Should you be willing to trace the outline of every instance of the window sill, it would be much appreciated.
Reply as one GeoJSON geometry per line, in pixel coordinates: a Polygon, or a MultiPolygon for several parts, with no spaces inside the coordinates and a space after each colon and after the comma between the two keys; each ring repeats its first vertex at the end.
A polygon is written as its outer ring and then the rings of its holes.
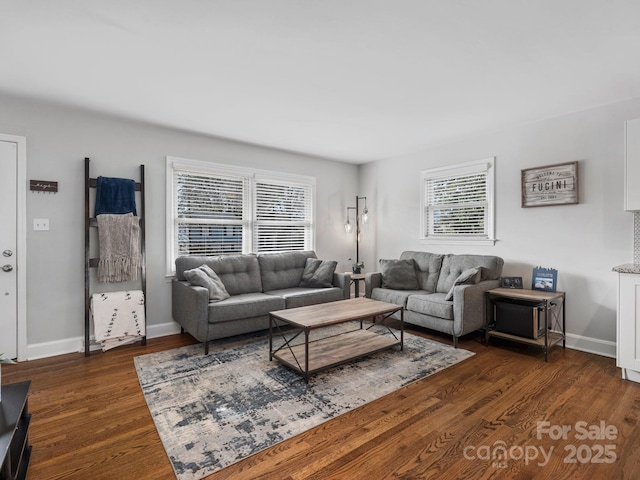
{"type": "Polygon", "coordinates": [[[496,244],[497,239],[484,239],[476,238],[466,239],[446,237],[440,238],[419,238],[420,243],[430,245],[455,245],[492,246],[496,244]]]}

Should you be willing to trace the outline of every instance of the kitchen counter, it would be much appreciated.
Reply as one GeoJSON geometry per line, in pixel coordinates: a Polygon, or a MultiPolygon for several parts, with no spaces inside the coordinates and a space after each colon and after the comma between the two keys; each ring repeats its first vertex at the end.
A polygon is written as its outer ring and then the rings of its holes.
{"type": "Polygon", "coordinates": [[[615,272],[619,273],[640,274],[640,264],[634,263],[627,263],[629,264],[624,264],[617,266],[612,269],[615,272]]]}

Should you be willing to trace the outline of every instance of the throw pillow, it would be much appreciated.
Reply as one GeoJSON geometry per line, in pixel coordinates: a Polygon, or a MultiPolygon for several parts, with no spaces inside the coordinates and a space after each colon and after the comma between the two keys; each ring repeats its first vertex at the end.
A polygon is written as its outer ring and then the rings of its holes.
{"type": "Polygon", "coordinates": [[[413,259],[396,260],[384,259],[380,259],[379,262],[381,268],[382,280],[382,287],[397,290],[418,290],[419,286],[415,268],[415,263],[413,259]]]}
{"type": "Polygon", "coordinates": [[[453,292],[455,287],[459,285],[468,284],[476,284],[480,281],[481,271],[481,267],[475,267],[464,271],[457,277],[445,298],[445,300],[450,301],[453,299],[453,292]]]}
{"type": "Polygon", "coordinates": [[[214,302],[223,300],[230,297],[230,296],[221,280],[213,270],[205,264],[199,267],[191,270],[184,271],[185,278],[192,284],[206,288],[209,292],[209,300],[214,302]]]}
{"type": "Polygon", "coordinates": [[[204,271],[207,275],[213,282],[216,288],[215,289],[214,295],[210,295],[210,300],[216,301],[223,300],[230,297],[230,295],[226,289],[225,285],[219,277],[212,268],[205,264],[202,264],[199,268],[204,271]]]}
{"type": "Polygon", "coordinates": [[[332,287],[333,274],[337,265],[337,261],[330,261],[311,258],[307,258],[301,281],[299,287],[324,288],[332,287]]]}

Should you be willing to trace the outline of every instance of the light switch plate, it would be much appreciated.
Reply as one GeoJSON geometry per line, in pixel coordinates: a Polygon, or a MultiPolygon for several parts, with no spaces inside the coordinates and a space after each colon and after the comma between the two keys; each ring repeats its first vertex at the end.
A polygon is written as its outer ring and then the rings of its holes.
{"type": "Polygon", "coordinates": [[[33,222],[33,230],[36,231],[48,231],[49,229],[49,219],[34,219],[33,222]]]}

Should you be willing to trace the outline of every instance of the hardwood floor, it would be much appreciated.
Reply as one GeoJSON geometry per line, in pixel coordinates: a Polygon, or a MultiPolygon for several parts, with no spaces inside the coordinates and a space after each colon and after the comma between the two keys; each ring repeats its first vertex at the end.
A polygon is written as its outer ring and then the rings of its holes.
{"type": "MultiPolygon", "coordinates": [[[[209,476],[209,480],[226,479],[483,479],[487,478],[524,479],[631,479],[640,478],[640,384],[622,380],[613,359],[555,347],[544,364],[541,350],[494,340],[488,348],[475,337],[463,338],[459,346],[477,353],[474,357],[348,413],[209,476]],[[608,438],[580,438],[585,431],[608,438]],[[546,430],[538,432],[538,422],[549,421],[546,430]],[[563,440],[554,434],[570,428],[563,440]]],[[[33,415],[30,434],[33,451],[28,479],[170,479],[175,478],[140,389],[132,360],[134,356],[195,343],[187,334],[148,340],[148,346],[134,345],[92,354],[89,359],[78,353],[2,367],[2,383],[32,379],[29,407],[33,415]]],[[[412,329],[416,333],[450,344],[450,338],[412,329]]]]}

